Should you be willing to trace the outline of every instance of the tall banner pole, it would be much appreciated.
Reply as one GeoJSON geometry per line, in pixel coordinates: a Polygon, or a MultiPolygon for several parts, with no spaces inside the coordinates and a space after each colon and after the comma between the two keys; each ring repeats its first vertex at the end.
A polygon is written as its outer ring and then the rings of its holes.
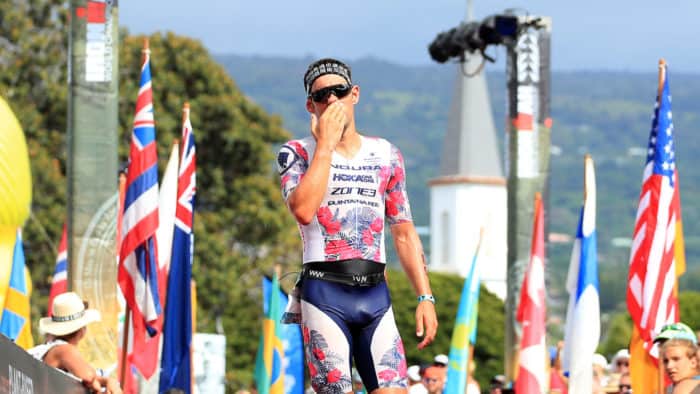
{"type": "Polygon", "coordinates": [[[520,330],[515,319],[523,277],[530,257],[530,247],[533,211],[532,202],[536,193],[541,191],[545,205],[548,200],[547,185],[548,181],[551,121],[550,114],[550,49],[551,19],[547,17],[519,16],[519,26],[526,26],[518,35],[513,45],[508,46],[507,71],[508,101],[508,118],[506,142],[506,163],[508,194],[507,201],[508,219],[507,240],[508,244],[507,265],[507,286],[505,326],[505,371],[509,380],[514,380],[518,362],[520,330]],[[530,22],[538,18],[537,27],[530,22]]]}
{"type": "Polygon", "coordinates": [[[118,0],[70,0],[70,24],[68,77],[69,92],[67,122],[68,158],[67,163],[68,195],[67,201],[68,217],[67,223],[68,245],[68,289],[78,293],[102,314],[102,321],[91,326],[90,333],[80,344],[80,350],[92,365],[110,372],[116,370],[117,328],[118,309],[117,296],[117,264],[115,260],[118,196],[118,160],[117,156],[118,120],[118,0]]]}

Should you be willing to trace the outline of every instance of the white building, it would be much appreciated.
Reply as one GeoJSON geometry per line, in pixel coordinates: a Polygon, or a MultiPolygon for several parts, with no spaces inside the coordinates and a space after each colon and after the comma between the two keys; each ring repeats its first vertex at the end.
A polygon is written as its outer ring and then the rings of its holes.
{"type": "MultiPolygon", "coordinates": [[[[483,70],[472,77],[464,74],[462,66],[458,64],[458,73],[453,101],[451,106],[441,162],[440,175],[429,182],[431,191],[430,240],[430,255],[429,266],[432,271],[453,272],[465,277],[468,273],[483,229],[483,237],[477,262],[482,282],[492,293],[505,300],[507,289],[506,283],[507,265],[507,199],[506,180],[503,174],[501,156],[499,152],[486,81],[483,70]]],[[[478,69],[482,61],[479,55],[469,53],[463,69],[469,72],[478,69]]]]}

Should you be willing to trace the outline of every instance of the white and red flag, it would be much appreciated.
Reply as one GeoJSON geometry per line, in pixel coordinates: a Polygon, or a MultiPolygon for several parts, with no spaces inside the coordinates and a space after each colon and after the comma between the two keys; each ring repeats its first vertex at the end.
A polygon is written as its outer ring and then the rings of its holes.
{"type": "Polygon", "coordinates": [[[520,301],[516,316],[517,321],[521,324],[522,332],[519,357],[519,369],[515,385],[515,393],[544,393],[547,387],[547,351],[545,341],[545,321],[546,315],[544,269],[545,250],[544,245],[544,213],[541,197],[537,192],[535,199],[534,219],[531,246],[531,258],[521,288],[520,301]]]}

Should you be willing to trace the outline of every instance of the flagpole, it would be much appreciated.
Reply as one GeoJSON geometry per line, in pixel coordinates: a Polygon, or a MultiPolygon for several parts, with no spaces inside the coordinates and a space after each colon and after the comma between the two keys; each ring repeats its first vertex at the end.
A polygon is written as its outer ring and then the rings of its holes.
{"type": "MultiPolygon", "coordinates": [[[[659,59],[658,88],[658,92],[657,101],[659,108],[661,105],[661,99],[665,82],[666,72],[666,64],[665,59],[661,58],[659,59]]],[[[659,353],[659,356],[657,360],[657,368],[658,394],[664,394],[664,385],[665,381],[664,370],[662,359],[663,354],[659,353]]]]}
{"type": "MultiPolygon", "coordinates": [[[[126,305],[122,334],[122,344],[119,377],[120,387],[125,388],[125,374],[127,361],[128,349],[130,310],[127,302],[126,305]]],[[[116,243],[115,253],[119,261],[122,237],[122,222],[126,182],[126,175],[122,170],[119,175],[119,194],[117,218],[116,243]]]]}
{"type": "MultiPolygon", "coordinates": [[[[190,109],[190,105],[188,101],[185,101],[183,105],[182,112],[182,125],[184,129],[185,122],[189,119],[190,109]]],[[[182,157],[184,153],[187,148],[186,143],[187,145],[187,141],[183,141],[184,143],[181,150],[180,151],[180,162],[182,161],[182,157]]]]}
{"type": "Polygon", "coordinates": [[[125,388],[126,367],[127,363],[128,347],[128,341],[130,333],[129,326],[131,312],[127,302],[125,312],[124,322],[123,328],[121,360],[120,373],[119,382],[120,380],[120,387],[125,388]]]}

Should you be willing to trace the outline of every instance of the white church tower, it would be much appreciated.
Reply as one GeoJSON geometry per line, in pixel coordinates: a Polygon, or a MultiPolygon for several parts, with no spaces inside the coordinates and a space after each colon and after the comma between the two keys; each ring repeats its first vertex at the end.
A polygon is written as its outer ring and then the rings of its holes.
{"type": "Polygon", "coordinates": [[[431,199],[430,232],[430,270],[457,273],[463,277],[467,275],[483,228],[483,237],[477,262],[481,280],[487,289],[502,299],[506,298],[507,250],[507,192],[491,109],[486,79],[482,68],[476,75],[468,76],[462,71],[472,72],[480,68],[482,61],[480,54],[469,54],[464,66],[458,65],[455,91],[448,119],[448,126],[442,154],[440,175],[429,182],[431,199]]]}

